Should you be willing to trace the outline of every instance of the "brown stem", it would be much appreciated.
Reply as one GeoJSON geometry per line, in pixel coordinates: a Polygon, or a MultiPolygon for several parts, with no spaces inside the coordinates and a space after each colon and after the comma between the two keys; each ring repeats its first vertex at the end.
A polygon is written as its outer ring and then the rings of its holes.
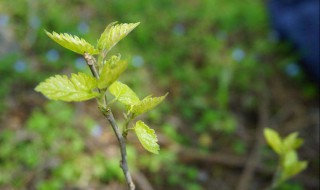
{"type": "Polygon", "coordinates": [[[84,58],[86,61],[92,73],[95,78],[99,79],[99,74],[96,68],[95,63],[96,62],[93,56],[87,53],[84,53],[84,58]]]}
{"type": "MultiPolygon", "coordinates": [[[[127,182],[129,190],[135,190],[135,186],[134,184],[128,168],[127,160],[126,145],[126,140],[121,133],[119,128],[117,125],[113,115],[111,109],[107,108],[107,103],[106,96],[102,96],[102,104],[104,105],[99,105],[100,109],[103,114],[107,119],[111,125],[113,130],[114,131],[120,146],[121,158],[122,158],[120,164],[121,167],[125,176],[125,178],[127,182]]],[[[99,79],[99,73],[96,68],[96,61],[93,56],[87,53],[84,53],[84,57],[92,73],[95,78],[99,79]]]]}
{"type": "Polygon", "coordinates": [[[109,109],[102,111],[105,116],[111,125],[115,133],[120,146],[122,161],[121,159],[120,165],[122,169],[126,179],[128,186],[130,190],[134,190],[135,188],[135,186],[132,180],[132,178],[129,171],[127,161],[126,144],[126,140],[122,135],[119,128],[116,123],[113,115],[111,110],[109,109]]]}

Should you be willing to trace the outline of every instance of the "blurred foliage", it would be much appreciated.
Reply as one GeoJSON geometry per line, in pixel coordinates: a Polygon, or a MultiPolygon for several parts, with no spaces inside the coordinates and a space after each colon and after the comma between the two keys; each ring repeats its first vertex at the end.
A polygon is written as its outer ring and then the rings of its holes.
{"type": "Polygon", "coordinates": [[[165,188],[171,186],[175,187],[179,189],[192,190],[201,190],[203,189],[199,182],[199,170],[197,167],[189,165],[181,164],[177,161],[176,155],[173,151],[163,150],[158,156],[140,155],[138,164],[141,169],[148,169],[150,173],[154,176],[154,184],[157,184],[158,189],[165,188]],[[168,176],[164,179],[163,176],[166,172],[168,176]],[[156,175],[161,174],[163,175],[156,175]]]}
{"type": "Polygon", "coordinates": [[[61,102],[54,102],[46,105],[45,110],[34,110],[26,122],[25,129],[21,131],[7,129],[0,132],[0,188],[7,188],[20,189],[28,187],[32,189],[64,189],[71,187],[85,188],[94,181],[102,181],[107,182],[114,179],[123,180],[122,172],[118,169],[119,165],[118,159],[114,158],[106,158],[101,152],[87,153],[84,140],[90,133],[90,129],[93,123],[90,119],[84,119],[85,126],[80,127],[75,121],[73,108],[61,102]]]}
{"type": "MultiPolygon", "coordinates": [[[[158,130],[174,141],[185,146],[193,146],[206,151],[215,151],[228,148],[237,154],[247,153],[248,144],[237,136],[239,116],[256,122],[256,115],[259,103],[260,94],[268,90],[267,86],[268,80],[279,73],[285,75],[299,87],[306,98],[314,98],[319,92],[313,84],[307,82],[305,77],[296,62],[297,56],[289,53],[288,45],[279,45],[276,38],[269,29],[265,1],[207,0],[198,1],[192,0],[183,1],[157,0],[109,0],[104,2],[97,0],[88,1],[82,0],[45,0],[41,1],[31,0],[1,0],[0,5],[0,29],[14,34],[9,44],[14,43],[13,48],[6,51],[0,58],[0,98],[5,100],[11,97],[16,97],[16,93],[24,93],[25,89],[32,89],[35,84],[53,73],[63,73],[69,70],[79,70],[89,72],[82,58],[73,53],[68,53],[48,39],[43,30],[62,32],[67,32],[88,39],[89,43],[94,43],[93,39],[97,39],[107,23],[117,20],[121,22],[142,22],[129,39],[122,42],[112,51],[116,54],[121,47],[122,55],[130,60],[129,71],[122,79],[144,96],[150,89],[157,95],[169,91],[167,104],[152,112],[147,119],[162,127],[158,130]],[[19,88],[22,80],[25,87],[19,88]],[[175,121],[175,117],[179,118],[180,123],[175,121]],[[154,90],[154,86],[162,87],[154,90]]],[[[90,156],[84,153],[84,137],[78,133],[69,117],[73,117],[71,109],[50,112],[49,105],[44,111],[34,110],[19,132],[31,135],[29,139],[17,139],[16,131],[9,129],[1,129],[0,138],[0,172],[0,185],[13,185],[18,188],[28,182],[28,176],[39,180],[38,189],[58,189],[69,185],[80,186],[80,177],[88,170],[87,177],[93,175],[104,182],[120,178],[118,164],[107,158],[108,162],[99,154],[90,156]],[[79,165],[73,166],[85,159],[89,163],[98,160],[91,168],[84,170],[79,165]],[[52,159],[60,165],[49,168],[50,177],[46,177],[48,170],[41,170],[52,159]],[[57,146],[61,142],[66,144],[57,146]]],[[[151,174],[150,179],[154,185],[168,189],[182,188],[193,190],[201,189],[202,182],[198,179],[201,172],[196,167],[179,164],[173,152],[169,149],[161,151],[158,157],[141,155],[138,167],[151,174]],[[159,172],[163,175],[155,175],[159,172]]],[[[298,184],[288,185],[284,184],[282,189],[304,189],[298,184]]],[[[7,101],[0,101],[1,112],[7,112],[3,108],[7,101]]]]}

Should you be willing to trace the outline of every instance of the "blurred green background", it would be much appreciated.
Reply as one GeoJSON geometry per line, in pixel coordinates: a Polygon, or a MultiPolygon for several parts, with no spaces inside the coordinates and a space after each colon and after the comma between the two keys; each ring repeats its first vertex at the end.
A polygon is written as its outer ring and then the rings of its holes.
{"type": "MultiPolygon", "coordinates": [[[[106,25],[114,21],[142,23],[113,49],[112,53],[121,53],[130,63],[126,73],[120,78],[141,96],[151,94],[159,96],[169,92],[167,99],[155,110],[143,116],[157,134],[161,148],[160,155],[153,155],[143,150],[136,137],[129,134],[128,145],[130,167],[138,189],[147,190],[174,190],[178,189],[193,190],[217,189],[222,190],[237,189],[240,183],[244,183],[248,189],[264,189],[271,181],[272,173],[276,167],[276,156],[263,142],[260,129],[271,126],[284,135],[297,130],[306,141],[300,152],[300,158],[309,161],[308,169],[283,185],[280,189],[306,190],[319,189],[319,120],[318,90],[297,67],[298,54],[292,53],[290,45],[278,42],[269,25],[265,0],[201,0],[174,1],[166,0],[110,0],[102,1],[68,0],[1,0],[0,8],[0,189],[6,190],[27,189],[51,190],[60,189],[126,189],[119,163],[119,151],[117,142],[110,127],[97,108],[94,101],[79,103],[50,102],[33,88],[41,81],[54,74],[69,74],[76,71],[89,72],[83,58],[60,47],[45,35],[44,30],[70,33],[81,37],[94,44],[106,25]],[[249,181],[243,181],[249,160],[253,156],[257,161],[249,181]]],[[[122,123],[121,105],[114,108],[116,119],[122,123]]]]}

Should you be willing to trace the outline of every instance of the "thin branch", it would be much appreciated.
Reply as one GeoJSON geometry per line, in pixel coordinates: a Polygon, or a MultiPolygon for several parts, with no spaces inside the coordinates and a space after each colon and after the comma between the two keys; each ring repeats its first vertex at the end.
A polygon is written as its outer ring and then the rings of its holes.
{"type": "Polygon", "coordinates": [[[134,190],[135,188],[135,186],[132,180],[132,178],[129,171],[127,161],[126,145],[126,141],[124,137],[122,135],[116,123],[111,110],[109,108],[108,110],[104,110],[102,111],[105,116],[111,125],[115,133],[120,146],[121,154],[122,159],[120,163],[121,163],[121,167],[125,176],[128,186],[130,190],[134,190]]]}
{"type": "Polygon", "coordinates": [[[87,53],[84,53],[84,58],[86,61],[92,73],[95,78],[99,79],[99,74],[96,68],[95,63],[96,62],[93,56],[87,53]]]}
{"type": "MultiPolygon", "coordinates": [[[[118,126],[117,125],[111,110],[107,105],[107,101],[106,96],[103,96],[102,99],[103,105],[99,106],[101,111],[103,114],[107,119],[111,125],[114,132],[120,145],[121,159],[120,165],[122,169],[125,176],[125,178],[127,182],[129,190],[135,190],[135,186],[134,184],[128,168],[127,159],[126,144],[126,140],[123,135],[122,135],[118,126]]],[[[96,61],[93,56],[85,52],[84,57],[92,73],[95,78],[99,79],[99,73],[96,68],[96,61]]]]}

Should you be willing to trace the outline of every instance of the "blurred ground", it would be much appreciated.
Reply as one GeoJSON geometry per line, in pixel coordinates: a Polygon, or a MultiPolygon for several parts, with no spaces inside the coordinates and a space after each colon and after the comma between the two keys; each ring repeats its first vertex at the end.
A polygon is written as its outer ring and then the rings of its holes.
{"type": "MultiPolygon", "coordinates": [[[[180,189],[195,190],[264,189],[269,185],[277,162],[276,156],[265,144],[261,132],[264,127],[272,127],[284,136],[296,130],[305,141],[299,152],[300,159],[309,161],[309,168],[278,189],[314,190],[319,188],[319,88],[304,75],[298,64],[299,56],[285,43],[279,43],[269,27],[265,1],[208,0],[200,1],[143,1],[89,1],[77,0],[67,1],[5,0],[0,3],[0,189],[125,189],[119,163],[118,145],[111,129],[96,107],[95,101],[75,103],[50,102],[32,89],[41,81],[54,74],[67,74],[78,71],[89,72],[82,58],[54,44],[42,30],[73,33],[94,43],[106,25],[113,21],[126,22],[141,22],[140,26],[120,43],[112,53],[120,53],[130,61],[129,70],[120,78],[142,96],[150,94],[159,95],[170,92],[165,102],[155,110],[143,116],[158,135],[161,151],[159,155],[151,155],[143,149],[134,135],[129,134],[129,165],[138,188],[144,190],[180,189]]],[[[115,117],[122,122],[121,105],[115,105],[115,117]]]]}

